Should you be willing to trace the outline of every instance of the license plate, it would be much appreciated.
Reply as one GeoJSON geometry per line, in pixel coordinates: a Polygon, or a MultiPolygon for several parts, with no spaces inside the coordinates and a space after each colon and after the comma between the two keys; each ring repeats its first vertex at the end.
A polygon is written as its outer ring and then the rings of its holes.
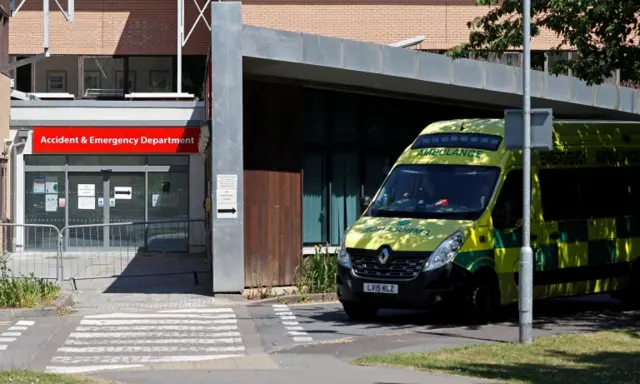
{"type": "Polygon", "coordinates": [[[373,293],[396,294],[398,294],[398,285],[394,284],[388,284],[368,283],[364,283],[364,292],[373,293]]]}

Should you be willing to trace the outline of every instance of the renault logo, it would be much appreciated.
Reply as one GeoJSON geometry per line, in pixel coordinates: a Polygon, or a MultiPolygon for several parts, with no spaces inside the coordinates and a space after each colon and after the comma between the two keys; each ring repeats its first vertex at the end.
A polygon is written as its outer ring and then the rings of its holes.
{"type": "Polygon", "coordinates": [[[383,248],[377,258],[380,264],[383,265],[388,261],[390,254],[388,249],[387,248],[383,248]]]}

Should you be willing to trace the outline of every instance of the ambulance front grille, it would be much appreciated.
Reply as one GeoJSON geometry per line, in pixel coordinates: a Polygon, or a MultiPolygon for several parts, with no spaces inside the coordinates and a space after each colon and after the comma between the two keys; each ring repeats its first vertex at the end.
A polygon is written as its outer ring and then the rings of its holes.
{"type": "Polygon", "coordinates": [[[365,278],[380,279],[398,280],[415,278],[421,271],[428,255],[418,257],[414,256],[406,257],[399,256],[396,254],[391,256],[387,262],[383,265],[379,263],[377,255],[369,252],[354,252],[353,249],[350,253],[353,271],[357,276],[365,278]]]}

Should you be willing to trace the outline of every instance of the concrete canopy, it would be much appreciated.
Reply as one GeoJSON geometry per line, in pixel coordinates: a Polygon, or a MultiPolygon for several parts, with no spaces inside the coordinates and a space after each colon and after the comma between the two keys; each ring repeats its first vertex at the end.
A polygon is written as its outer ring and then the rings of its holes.
{"type": "MultiPolygon", "coordinates": [[[[298,81],[331,84],[439,99],[444,99],[457,104],[474,104],[515,108],[521,108],[522,82],[522,70],[516,67],[468,59],[453,60],[443,55],[350,40],[243,25],[242,36],[242,55],[245,75],[291,79],[298,81]]],[[[633,120],[640,120],[640,93],[636,90],[611,84],[587,86],[585,82],[571,76],[552,76],[540,71],[531,71],[532,108],[553,108],[554,115],[581,118],[599,118],[633,120]]]]}

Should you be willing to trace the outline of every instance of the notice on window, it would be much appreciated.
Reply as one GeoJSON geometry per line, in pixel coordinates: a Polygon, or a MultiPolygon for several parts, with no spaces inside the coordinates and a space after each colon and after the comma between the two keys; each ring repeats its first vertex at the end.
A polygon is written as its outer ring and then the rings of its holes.
{"type": "Polygon", "coordinates": [[[46,183],[44,178],[37,178],[33,180],[33,194],[43,194],[45,193],[45,189],[46,183]]]}
{"type": "Polygon", "coordinates": [[[66,198],[59,198],[58,202],[58,206],[61,208],[64,208],[66,205],[66,198]]]}
{"type": "Polygon", "coordinates": [[[58,188],[58,178],[56,177],[46,177],[45,180],[45,190],[46,194],[57,194],[59,193],[58,188]]]}
{"type": "Polygon", "coordinates": [[[94,197],[95,195],[95,184],[78,184],[77,188],[77,192],[78,196],[87,197],[94,197]]]}
{"type": "Polygon", "coordinates": [[[160,194],[152,194],[152,207],[156,207],[158,205],[160,197],[160,194]]]}
{"type": "Polygon", "coordinates": [[[104,207],[104,198],[98,198],[98,206],[99,208],[104,207]]]}
{"type": "Polygon", "coordinates": [[[96,201],[95,202],[95,197],[79,196],[78,199],[78,209],[83,210],[94,210],[96,209],[95,205],[96,201]]]}
{"type": "Polygon", "coordinates": [[[56,194],[46,194],[45,197],[45,211],[48,212],[56,212],[58,207],[58,195],[56,194]]]}

